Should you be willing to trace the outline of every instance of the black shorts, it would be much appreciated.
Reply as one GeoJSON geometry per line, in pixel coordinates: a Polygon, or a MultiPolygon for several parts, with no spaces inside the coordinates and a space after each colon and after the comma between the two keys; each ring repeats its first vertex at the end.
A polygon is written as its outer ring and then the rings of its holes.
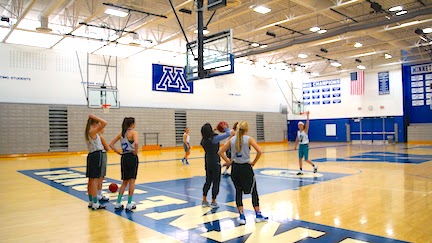
{"type": "Polygon", "coordinates": [[[91,178],[99,178],[101,177],[102,159],[102,151],[99,150],[88,154],[87,158],[86,177],[91,178]]]}
{"type": "Polygon", "coordinates": [[[121,158],[121,179],[123,180],[136,179],[137,175],[138,167],[138,156],[133,154],[134,153],[126,153],[128,154],[123,154],[121,158]]]}
{"type": "Polygon", "coordinates": [[[231,178],[236,189],[240,189],[243,193],[248,194],[250,194],[256,185],[253,169],[251,165],[247,163],[245,164],[241,164],[233,163],[232,166],[231,178]]]}

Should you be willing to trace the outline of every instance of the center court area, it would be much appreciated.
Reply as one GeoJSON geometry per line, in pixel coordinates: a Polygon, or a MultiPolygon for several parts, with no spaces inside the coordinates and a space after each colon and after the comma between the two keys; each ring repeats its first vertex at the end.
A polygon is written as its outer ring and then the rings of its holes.
{"type": "Polygon", "coordinates": [[[254,168],[260,199],[261,210],[270,220],[265,223],[255,223],[250,195],[244,196],[247,224],[240,227],[237,221],[238,214],[235,205],[235,190],[230,177],[222,176],[218,201],[220,209],[201,208],[202,187],[205,180],[203,150],[197,146],[192,148],[188,167],[179,161],[183,154],[181,149],[153,151],[142,151],[139,155],[140,162],[134,200],[138,204],[135,212],[114,211],[113,203],[118,193],[109,193],[107,186],[113,182],[120,184],[120,157],[113,153],[108,153],[108,162],[105,193],[111,199],[106,210],[91,211],[87,207],[85,168],[86,154],[76,154],[48,156],[9,157],[0,159],[1,211],[0,233],[2,242],[297,242],[341,242],[348,243],[371,242],[431,242],[432,190],[432,146],[398,144],[394,145],[352,145],[344,143],[310,143],[310,157],[319,166],[318,173],[313,174],[311,166],[304,164],[305,175],[295,176],[298,168],[297,151],[293,151],[293,144],[276,143],[261,145],[264,154],[254,168]]]}

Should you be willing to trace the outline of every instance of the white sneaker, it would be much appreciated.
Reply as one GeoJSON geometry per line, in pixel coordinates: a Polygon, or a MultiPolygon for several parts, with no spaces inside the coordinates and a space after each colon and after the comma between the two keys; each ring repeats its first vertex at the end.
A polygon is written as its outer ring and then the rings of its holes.
{"type": "Polygon", "coordinates": [[[244,214],[241,214],[238,220],[240,226],[241,225],[245,225],[246,223],[246,219],[244,214]]]}
{"type": "Polygon", "coordinates": [[[105,202],[109,201],[109,198],[104,195],[99,195],[98,198],[99,201],[104,201],[105,202]]]}
{"type": "Polygon", "coordinates": [[[106,206],[102,204],[101,205],[98,201],[98,203],[93,203],[92,208],[93,210],[104,209],[105,209],[106,206]]]}
{"type": "Polygon", "coordinates": [[[127,204],[126,209],[126,210],[130,211],[134,209],[136,209],[136,207],[135,203],[131,202],[133,203],[127,204]]]}
{"type": "Polygon", "coordinates": [[[114,210],[119,210],[124,208],[124,206],[120,203],[116,203],[114,207],[116,209],[114,210]]]}
{"type": "Polygon", "coordinates": [[[88,208],[92,208],[93,204],[93,202],[89,202],[88,207],[88,208]]]}

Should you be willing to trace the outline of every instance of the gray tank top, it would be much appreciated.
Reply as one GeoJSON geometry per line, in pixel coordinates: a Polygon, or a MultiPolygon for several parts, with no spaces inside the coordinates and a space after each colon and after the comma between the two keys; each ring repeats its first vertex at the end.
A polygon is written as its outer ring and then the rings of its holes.
{"type": "Polygon", "coordinates": [[[234,163],[241,164],[245,164],[250,162],[250,150],[248,142],[248,140],[250,137],[251,136],[244,135],[243,138],[243,142],[241,145],[241,147],[240,152],[237,152],[236,149],[236,141],[237,137],[235,136],[231,138],[231,142],[230,146],[231,150],[231,158],[233,159],[234,163]]]}
{"type": "Polygon", "coordinates": [[[101,150],[101,151],[104,150],[104,147],[101,141],[99,134],[96,134],[96,138],[94,139],[91,138],[88,134],[89,140],[87,143],[89,153],[90,153],[101,150]]]}
{"type": "Polygon", "coordinates": [[[135,149],[134,141],[129,141],[127,138],[127,132],[128,134],[129,130],[127,130],[124,137],[121,138],[121,143],[123,154],[130,153],[132,153],[135,149]]]}

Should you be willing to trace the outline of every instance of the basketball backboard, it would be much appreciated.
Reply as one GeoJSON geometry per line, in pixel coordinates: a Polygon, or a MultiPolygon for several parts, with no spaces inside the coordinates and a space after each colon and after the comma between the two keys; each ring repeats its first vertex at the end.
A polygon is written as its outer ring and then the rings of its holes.
{"type": "MultiPolygon", "coordinates": [[[[204,69],[206,73],[205,77],[207,78],[227,74],[234,73],[234,56],[232,53],[232,30],[227,30],[215,34],[204,37],[204,69]]],[[[198,63],[197,59],[198,55],[198,41],[188,42],[186,60],[186,80],[191,81],[199,79],[198,74],[198,63]]]]}
{"type": "Polygon", "coordinates": [[[103,88],[88,88],[88,107],[93,108],[102,108],[103,103],[104,104],[108,104],[112,106],[109,108],[119,108],[120,106],[119,97],[119,93],[117,89],[103,88]]]}

